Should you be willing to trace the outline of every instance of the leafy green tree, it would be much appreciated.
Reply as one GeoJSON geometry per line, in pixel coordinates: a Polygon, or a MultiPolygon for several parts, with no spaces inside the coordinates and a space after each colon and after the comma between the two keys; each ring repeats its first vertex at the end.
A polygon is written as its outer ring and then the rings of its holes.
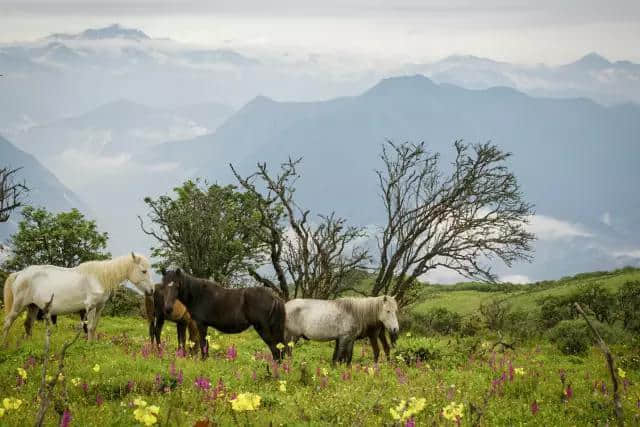
{"type": "Polygon", "coordinates": [[[247,192],[240,192],[233,186],[201,185],[199,181],[188,180],[180,187],[174,188],[173,195],[164,195],[155,199],[148,197],[144,199],[149,209],[148,218],[155,228],[145,228],[143,220],[139,217],[142,230],[156,240],[158,245],[152,248],[152,256],[161,259],[154,267],[180,266],[195,276],[209,278],[223,284],[231,284],[244,272],[256,266],[263,255],[263,246],[256,234],[259,218],[257,211],[258,198],[247,192]]]}
{"type": "Polygon", "coordinates": [[[640,281],[628,281],[623,284],[618,291],[616,296],[618,308],[618,313],[623,323],[623,328],[636,332],[640,332],[640,312],[638,308],[640,307],[640,281]]]}
{"type": "Polygon", "coordinates": [[[18,231],[10,238],[11,254],[2,267],[10,271],[20,270],[30,265],[48,264],[63,267],[74,267],[83,262],[92,260],[107,259],[111,254],[105,251],[108,239],[108,233],[98,231],[95,221],[87,220],[82,213],[76,209],[55,214],[44,209],[27,206],[22,211],[23,218],[19,224],[18,231]]]}

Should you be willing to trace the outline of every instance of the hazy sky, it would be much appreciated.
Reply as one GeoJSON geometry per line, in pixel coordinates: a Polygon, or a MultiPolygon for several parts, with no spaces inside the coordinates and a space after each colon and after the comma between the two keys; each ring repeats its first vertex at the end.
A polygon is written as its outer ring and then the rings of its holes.
{"type": "Polygon", "coordinates": [[[324,0],[320,1],[286,0],[240,0],[226,1],[204,0],[168,1],[133,0],[1,0],[0,5],[0,42],[32,40],[54,32],[77,32],[87,28],[118,23],[143,30],[153,37],[167,37],[181,41],[207,45],[252,48],[279,51],[295,50],[301,53],[336,53],[357,54],[373,58],[398,59],[405,61],[420,61],[436,59],[452,54],[470,54],[523,63],[544,62],[554,64],[569,62],[591,51],[596,51],[613,60],[628,59],[640,63],[640,0],[539,0],[533,1],[511,0],[454,0],[430,1],[408,0],[324,0]]]}

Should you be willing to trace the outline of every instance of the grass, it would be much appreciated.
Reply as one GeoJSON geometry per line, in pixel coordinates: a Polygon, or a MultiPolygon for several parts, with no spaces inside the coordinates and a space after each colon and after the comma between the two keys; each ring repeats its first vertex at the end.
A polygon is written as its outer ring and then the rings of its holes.
{"type": "MultiPolygon", "coordinates": [[[[66,362],[64,385],[68,391],[72,425],[135,426],[133,400],[139,398],[159,407],[159,422],[168,425],[194,425],[197,421],[206,420],[219,425],[393,425],[389,409],[412,397],[425,398],[425,407],[414,419],[419,424],[456,425],[441,415],[443,409],[453,401],[464,404],[461,425],[470,425],[471,405],[482,406],[485,396],[492,390],[481,422],[485,425],[579,425],[612,422],[611,396],[600,391],[600,382],[605,382],[609,394],[611,387],[602,355],[595,348],[582,358],[563,356],[547,342],[532,342],[514,352],[490,352],[491,336],[458,339],[450,337],[400,337],[396,351],[405,355],[416,349],[427,348],[435,355],[431,360],[408,365],[395,357],[389,362],[373,365],[369,346],[360,341],[356,346],[353,366],[332,368],[329,364],[332,350],[330,343],[306,342],[294,348],[293,358],[277,369],[263,360],[267,350],[253,330],[237,335],[211,335],[211,341],[220,347],[207,361],[177,357],[173,351],[176,345],[174,328],[165,328],[166,350],[162,355],[148,351],[145,320],[139,318],[106,317],[101,320],[99,342],[80,341],[69,350],[66,362]],[[229,398],[244,391],[261,396],[260,408],[250,412],[233,412],[229,398]],[[566,371],[566,384],[571,384],[573,396],[567,399],[559,374],[566,371]],[[211,387],[206,391],[195,385],[196,377],[210,381],[211,387]],[[523,369],[524,373],[510,378],[510,367],[523,369]],[[233,361],[226,354],[231,346],[238,351],[233,361]],[[535,400],[540,411],[533,415],[531,407],[535,400]],[[216,396],[212,391],[218,384],[222,385],[216,396]]],[[[14,325],[12,346],[0,353],[0,398],[15,397],[24,401],[19,409],[7,411],[0,420],[1,425],[21,426],[35,418],[43,352],[43,325],[39,324],[32,339],[15,344],[22,331],[14,325]],[[25,367],[27,374],[26,384],[19,384],[17,367],[25,367]]],[[[637,421],[640,373],[628,371],[623,400],[627,422],[637,421]]],[[[64,315],[54,329],[52,341],[54,350],[72,336],[75,319],[64,315]]],[[[48,412],[47,425],[58,425],[59,417],[53,408],[48,412]]],[[[631,350],[624,347],[614,347],[617,356],[630,354],[631,350]]],[[[63,389],[60,384],[55,391],[60,398],[63,389]]],[[[60,410],[65,404],[60,400],[57,405],[60,410]]]]}

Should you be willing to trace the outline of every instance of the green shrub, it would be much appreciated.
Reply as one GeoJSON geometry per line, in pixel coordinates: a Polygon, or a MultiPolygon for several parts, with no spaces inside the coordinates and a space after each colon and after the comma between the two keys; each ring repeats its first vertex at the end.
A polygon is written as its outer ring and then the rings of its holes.
{"type": "Polygon", "coordinates": [[[480,314],[488,329],[495,331],[503,329],[508,314],[510,310],[510,305],[503,300],[499,299],[493,299],[489,301],[481,304],[479,308],[480,314]]]}
{"type": "Polygon", "coordinates": [[[395,357],[402,360],[409,365],[413,364],[417,361],[425,362],[439,360],[442,356],[440,352],[432,345],[428,339],[419,337],[417,338],[408,338],[399,340],[396,348],[394,352],[395,357]]]}
{"type": "Polygon", "coordinates": [[[107,316],[140,316],[142,312],[141,309],[143,301],[143,297],[134,291],[122,287],[118,287],[112,293],[103,310],[103,314],[107,316]]]}
{"type": "Polygon", "coordinates": [[[540,335],[540,318],[537,312],[519,310],[507,312],[503,330],[513,337],[517,337],[521,339],[527,339],[540,335]]]}
{"type": "Polygon", "coordinates": [[[581,355],[585,353],[592,343],[591,333],[584,321],[576,320],[563,320],[547,332],[549,339],[556,344],[557,348],[564,354],[569,355],[581,355]]]}
{"type": "Polygon", "coordinates": [[[474,336],[478,334],[482,328],[482,321],[480,317],[476,314],[471,314],[463,319],[460,328],[460,332],[459,330],[461,336],[474,336]]]}
{"type": "Polygon", "coordinates": [[[555,326],[561,321],[574,319],[577,317],[577,313],[571,302],[572,299],[565,296],[561,297],[548,297],[537,302],[540,306],[540,320],[541,326],[545,329],[553,328],[555,326]]]}
{"type": "Polygon", "coordinates": [[[449,310],[443,307],[437,307],[428,311],[425,316],[425,320],[427,323],[427,328],[433,332],[443,334],[452,334],[460,331],[462,323],[462,316],[458,313],[449,310]]]}
{"type": "Polygon", "coordinates": [[[627,281],[621,286],[616,295],[617,309],[617,313],[621,320],[625,329],[633,332],[640,333],[640,281],[627,281]]]}

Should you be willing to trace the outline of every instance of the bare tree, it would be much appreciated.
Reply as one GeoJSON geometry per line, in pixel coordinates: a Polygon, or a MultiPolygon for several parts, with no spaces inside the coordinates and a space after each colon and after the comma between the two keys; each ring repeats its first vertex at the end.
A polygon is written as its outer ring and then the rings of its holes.
{"type": "Polygon", "coordinates": [[[262,200],[260,204],[260,230],[255,230],[270,251],[270,263],[275,273],[277,284],[254,269],[250,270],[250,274],[260,283],[278,291],[287,300],[293,290],[293,297],[316,298],[333,298],[340,294],[347,285],[347,279],[356,271],[364,268],[369,259],[367,251],[356,245],[357,240],[365,236],[364,229],[354,226],[348,226],[345,219],[338,217],[333,213],[327,216],[319,215],[319,221],[315,224],[309,220],[310,211],[301,209],[294,200],[295,183],[299,177],[297,167],[302,159],[289,160],[281,165],[281,172],[274,177],[270,174],[265,163],[258,163],[257,172],[246,178],[241,177],[231,165],[232,170],[242,187],[262,200]],[[260,191],[256,185],[256,179],[264,186],[264,192],[260,191]]]}
{"type": "Polygon", "coordinates": [[[14,175],[22,168],[11,169],[7,167],[0,168],[0,223],[8,221],[9,218],[12,212],[22,206],[22,198],[29,190],[25,183],[14,182],[14,175]]]}
{"type": "Polygon", "coordinates": [[[446,175],[439,169],[440,156],[425,149],[424,144],[403,143],[397,145],[390,141],[383,146],[381,158],[385,168],[376,171],[387,220],[378,239],[380,254],[380,264],[372,292],[373,296],[383,293],[396,294],[401,303],[419,276],[438,267],[445,267],[466,277],[489,281],[496,280],[487,262],[498,257],[509,266],[516,260],[530,260],[533,235],[525,229],[533,207],[524,201],[515,176],[506,168],[505,161],[511,155],[488,143],[471,146],[460,141],[454,143],[456,154],[450,175],[446,175]]]}

